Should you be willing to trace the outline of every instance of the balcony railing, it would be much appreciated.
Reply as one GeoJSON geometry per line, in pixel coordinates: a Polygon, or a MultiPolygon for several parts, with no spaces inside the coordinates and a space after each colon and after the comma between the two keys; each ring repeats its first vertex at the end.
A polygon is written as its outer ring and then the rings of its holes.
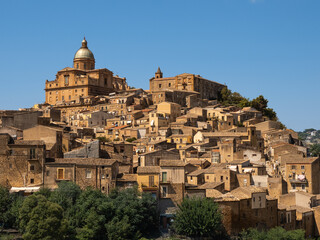
{"type": "Polygon", "coordinates": [[[159,185],[158,183],[146,182],[141,182],[141,185],[140,185],[142,189],[147,190],[153,190],[158,189],[159,185]]]}
{"type": "Polygon", "coordinates": [[[292,183],[299,184],[299,183],[303,184],[307,183],[307,179],[300,179],[302,180],[298,179],[291,179],[289,180],[291,184],[292,183]]]}

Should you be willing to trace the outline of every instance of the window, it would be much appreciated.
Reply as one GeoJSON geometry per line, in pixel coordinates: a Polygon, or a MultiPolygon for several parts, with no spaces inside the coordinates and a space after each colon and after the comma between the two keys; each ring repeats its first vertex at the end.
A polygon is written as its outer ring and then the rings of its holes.
{"type": "Polygon", "coordinates": [[[294,183],[292,185],[292,189],[296,189],[296,187],[294,183]]]}
{"type": "Polygon", "coordinates": [[[65,82],[66,86],[69,82],[69,76],[67,75],[64,76],[65,82]]]}
{"type": "Polygon", "coordinates": [[[34,165],[32,165],[34,164],[30,165],[30,171],[34,171],[35,169],[34,165]]]}
{"type": "Polygon", "coordinates": [[[165,198],[166,198],[168,193],[168,189],[167,186],[162,186],[161,188],[162,192],[161,190],[162,194],[162,197],[165,198]]]}
{"type": "Polygon", "coordinates": [[[207,181],[209,178],[209,176],[207,176],[207,181]]]}
{"type": "Polygon", "coordinates": [[[77,70],[79,67],[79,63],[77,63],[76,66],[77,70]]]}
{"type": "Polygon", "coordinates": [[[286,223],[285,222],[285,218],[283,213],[281,213],[280,216],[280,224],[286,223]]]}
{"type": "Polygon", "coordinates": [[[155,185],[154,182],[154,176],[149,176],[149,186],[152,187],[155,185]]]}
{"type": "Polygon", "coordinates": [[[58,168],[57,171],[57,179],[61,179],[59,180],[64,179],[64,169],[62,168],[58,168]]]}
{"type": "Polygon", "coordinates": [[[71,95],[69,95],[69,100],[71,100],[71,95]]]}
{"type": "Polygon", "coordinates": [[[34,184],[34,179],[32,177],[30,180],[30,184],[34,184]]]}
{"type": "Polygon", "coordinates": [[[301,187],[304,191],[306,187],[305,184],[302,184],[301,187]]]}
{"type": "Polygon", "coordinates": [[[171,83],[169,83],[168,86],[171,87],[171,83]]]}
{"type": "Polygon", "coordinates": [[[220,181],[223,182],[223,176],[220,176],[220,181]]]}
{"type": "Polygon", "coordinates": [[[12,168],[12,164],[10,162],[9,167],[11,170],[12,168]]]}
{"type": "Polygon", "coordinates": [[[123,153],[125,151],[125,147],[124,146],[120,146],[120,153],[123,153]]]}
{"type": "Polygon", "coordinates": [[[85,175],[86,173],[86,178],[91,178],[92,173],[91,170],[86,170],[85,175]]]}
{"type": "Polygon", "coordinates": [[[62,96],[62,100],[64,100],[64,96],[62,96]]]}
{"type": "Polygon", "coordinates": [[[193,181],[193,176],[190,176],[190,180],[193,181]]]}
{"type": "Polygon", "coordinates": [[[304,171],[305,167],[304,165],[303,165],[301,165],[301,169],[303,169],[304,171]]]}
{"type": "Polygon", "coordinates": [[[291,169],[296,169],[296,167],[297,166],[293,165],[292,164],[291,169]]]}
{"type": "Polygon", "coordinates": [[[167,172],[162,172],[162,182],[166,183],[167,181],[167,172]]]}
{"type": "Polygon", "coordinates": [[[33,148],[31,149],[30,150],[30,159],[35,159],[36,158],[35,149],[33,148]]]}
{"type": "Polygon", "coordinates": [[[161,86],[163,85],[159,84],[159,88],[161,88],[161,86]]]}
{"type": "Polygon", "coordinates": [[[286,222],[289,223],[291,222],[291,212],[288,212],[286,215],[286,222]]]}
{"type": "Polygon", "coordinates": [[[86,63],[84,63],[84,69],[86,69],[86,63]]]}
{"type": "Polygon", "coordinates": [[[46,176],[49,176],[50,175],[50,171],[48,169],[46,172],[46,176]]]}

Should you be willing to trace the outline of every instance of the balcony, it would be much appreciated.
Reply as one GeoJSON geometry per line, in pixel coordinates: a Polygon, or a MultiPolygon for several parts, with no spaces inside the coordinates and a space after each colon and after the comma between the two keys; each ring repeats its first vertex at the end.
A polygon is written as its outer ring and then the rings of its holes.
{"type": "Polygon", "coordinates": [[[55,180],[56,182],[67,181],[73,181],[70,179],[60,178],[56,178],[55,180]]]}
{"type": "Polygon", "coordinates": [[[290,183],[300,184],[298,183],[302,184],[306,184],[307,183],[307,179],[292,179],[288,180],[290,181],[290,183]]]}
{"type": "Polygon", "coordinates": [[[160,184],[165,185],[167,185],[171,183],[171,181],[167,180],[165,180],[161,179],[160,182],[160,184]]]}
{"type": "Polygon", "coordinates": [[[290,183],[300,184],[304,184],[307,183],[307,180],[305,175],[304,174],[301,174],[297,175],[293,175],[293,176],[290,180],[289,178],[290,183]]]}
{"type": "Polygon", "coordinates": [[[142,190],[145,191],[151,191],[158,190],[159,186],[159,184],[157,183],[145,182],[141,182],[141,184],[140,185],[142,190]]]}

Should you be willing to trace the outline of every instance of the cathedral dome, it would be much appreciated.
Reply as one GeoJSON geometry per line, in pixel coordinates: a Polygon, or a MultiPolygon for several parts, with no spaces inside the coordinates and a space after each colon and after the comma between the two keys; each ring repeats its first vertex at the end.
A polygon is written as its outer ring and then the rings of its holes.
{"type": "Polygon", "coordinates": [[[91,59],[94,59],[94,57],[93,53],[89,50],[87,46],[87,42],[85,38],[84,39],[82,42],[82,46],[81,47],[76,53],[74,57],[74,59],[83,59],[81,58],[89,59],[87,58],[91,59]]]}

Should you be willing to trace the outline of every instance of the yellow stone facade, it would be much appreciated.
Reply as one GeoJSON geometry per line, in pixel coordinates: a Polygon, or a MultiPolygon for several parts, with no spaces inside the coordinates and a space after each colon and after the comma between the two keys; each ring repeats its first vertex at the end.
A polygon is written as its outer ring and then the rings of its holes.
{"type": "Polygon", "coordinates": [[[75,53],[73,68],[67,67],[59,71],[56,75],[56,79],[52,81],[46,81],[45,86],[46,97],[45,102],[51,105],[57,105],[69,102],[80,102],[80,99],[91,96],[106,95],[112,92],[127,90],[128,88],[125,78],[121,78],[117,76],[113,76],[113,72],[105,68],[101,69],[95,69],[95,61],[94,56],[87,46],[87,42],[84,38],[81,48],[75,53]]]}

